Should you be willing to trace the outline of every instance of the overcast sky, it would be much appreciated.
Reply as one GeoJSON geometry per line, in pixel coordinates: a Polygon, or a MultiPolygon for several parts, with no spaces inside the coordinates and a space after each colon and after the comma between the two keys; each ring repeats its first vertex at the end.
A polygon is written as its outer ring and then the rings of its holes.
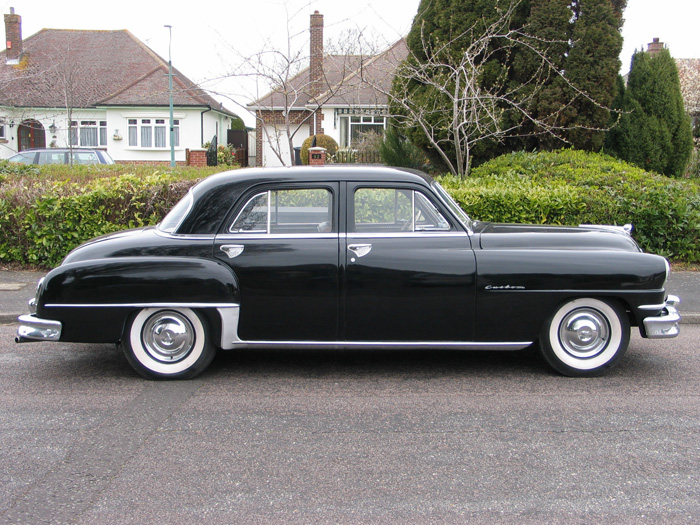
{"type": "MultiPolygon", "coordinates": [[[[195,82],[204,82],[219,76],[226,65],[234,62],[235,51],[245,56],[252,54],[267,42],[278,47],[286,44],[287,26],[293,34],[299,34],[299,44],[306,42],[309,16],[316,9],[324,15],[325,41],[347,30],[363,30],[381,45],[388,45],[407,33],[420,0],[359,0],[349,1],[327,0],[211,0],[193,3],[152,0],[121,0],[117,2],[96,2],[92,0],[0,0],[0,10],[6,15],[12,6],[22,18],[23,39],[45,28],[68,29],[127,29],[164,58],[168,59],[168,24],[172,26],[172,64],[195,82]]],[[[624,46],[621,56],[623,74],[628,71],[631,57],[635,49],[641,49],[656,36],[666,43],[675,58],[700,58],[700,40],[696,34],[700,11],[700,0],[628,0],[623,30],[624,46]]],[[[209,85],[243,104],[251,100],[255,87],[239,78],[209,85]]],[[[225,98],[217,96],[230,109],[239,113],[250,125],[254,121],[238,106],[225,98]]]]}

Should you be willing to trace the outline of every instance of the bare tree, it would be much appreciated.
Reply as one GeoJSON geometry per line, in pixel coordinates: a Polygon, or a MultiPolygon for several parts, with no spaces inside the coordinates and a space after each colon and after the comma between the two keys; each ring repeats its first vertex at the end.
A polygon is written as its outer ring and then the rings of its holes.
{"type": "MultiPolygon", "coordinates": [[[[292,15],[287,14],[286,37],[282,46],[275,46],[267,42],[260,51],[247,56],[231,48],[235,57],[233,69],[226,77],[252,80],[252,86],[246,94],[248,100],[255,100],[243,108],[255,114],[258,133],[277,158],[283,165],[294,164],[294,139],[299,132],[307,126],[313,135],[321,129],[320,109],[331,99],[342,96],[346,90],[347,80],[367,60],[373,55],[374,49],[360,30],[346,31],[329,46],[330,53],[324,53],[323,42],[314,41],[313,17],[319,14],[312,15],[311,42],[309,46],[307,27],[296,33],[291,30],[293,20],[305,9],[301,9],[292,15]]],[[[321,25],[320,39],[323,34],[321,25]]]]}
{"type": "Polygon", "coordinates": [[[419,129],[430,148],[437,153],[452,174],[462,177],[469,173],[472,151],[477,144],[484,141],[502,141],[507,138],[522,136],[526,126],[535,133],[553,135],[564,142],[563,131],[572,128],[562,124],[562,116],[567,110],[572,101],[560,105],[545,115],[533,111],[534,101],[543,88],[553,77],[560,79],[575,97],[583,97],[599,105],[567,79],[564,72],[557,69],[544,50],[553,42],[540,39],[528,34],[523,28],[511,28],[514,13],[521,0],[513,0],[496,20],[484,27],[483,20],[446,42],[436,43],[421,31],[422,58],[411,52],[408,57],[397,69],[393,89],[383,91],[389,99],[394,121],[401,127],[419,129]],[[482,81],[486,66],[496,53],[502,54],[516,48],[527,49],[536,64],[530,80],[524,83],[510,85],[503,79],[488,86],[482,81]],[[417,99],[411,95],[416,86],[430,87],[430,95],[417,99]],[[465,48],[458,51],[457,41],[469,42],[465,48]]]}

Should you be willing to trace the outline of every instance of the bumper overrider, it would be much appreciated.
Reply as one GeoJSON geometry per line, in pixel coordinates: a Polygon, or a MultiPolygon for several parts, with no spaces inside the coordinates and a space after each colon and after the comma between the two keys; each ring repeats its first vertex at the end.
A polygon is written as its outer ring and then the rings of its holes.
{"type": "MultiPolygon", "coordinates": [[[[645,318],[643,321],[646,337],[650,339],[659,339],[676,337],[680,332],[680,323],[681,317],[675,307],[681,302],[677,296],[669,295],[666,300],[666,302],[662,307],[661,312],[656,316],[645,318]]],[[[645,310],[658,309],[658,306],[651,305],[649,306],[641,306],[640,309],[645,310]]]]}
{"type": "Polygon", "coordinates": [[[15,341],[19,343],[21,342],[44,341],[56,341],[60,340],[62,325],[59,321],[43,319],[39,318],[32,314],[18,316],[18,320],[20,324],[15,341]]]}
{"type": "Polygon", "coordinates": [[[31,299],[28,304],[31,314],[23,315],[18,317],[19,326],[15,340],[17,343],[41,341],[59,341],[61,336],[62,329],[62,325],[60,321],[43,319],[36,316],[36,299],[31,299]]]}

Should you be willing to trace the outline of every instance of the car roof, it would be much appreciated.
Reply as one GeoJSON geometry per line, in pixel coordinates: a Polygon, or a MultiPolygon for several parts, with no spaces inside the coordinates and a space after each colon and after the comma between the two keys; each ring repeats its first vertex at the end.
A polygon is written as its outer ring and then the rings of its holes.
{"type": "Polygon", "coordinates": [[[196,186],[197,193],[207,191],[213,187],[231,184],[250,185],[267,182],[293,182],[297,181],[318,182],[351,181],[394,182],[411,182],[430,185],[433,180],[431,176],[417,170],[385,166],[365,165],[325,165],[323,166],[302,166],[271,168],[252,168],[233,170],[210,176],[196,186]]]}
{"type": "Polygon", "coordinates": [[[18,154],[37,152],[42,152],[46,151],[51,152],[84,151],[106,151],[106,150],[95,148],[73,147],[75,148],[32,148],[23,150],[17,153],[18,154]]]}
{"type": "Polygon", "coordinates": [[[327,165],[323,166],[304,166],[273,168],[253,168],[233,170],[210,176],[192,188],[193,202],[192,208],[178,228],[178,233],[187,234],[214,234],[230,207],[220,203],[233,203],[246,191],[261,184],[274,183],[281,184],[298,182],[321,183],[350,181],[354,182],[393,183],[413,183],[424,187],[431,185],[433,179],[428,175],[419,171],[393,167],[353,165],[327,165]]]}

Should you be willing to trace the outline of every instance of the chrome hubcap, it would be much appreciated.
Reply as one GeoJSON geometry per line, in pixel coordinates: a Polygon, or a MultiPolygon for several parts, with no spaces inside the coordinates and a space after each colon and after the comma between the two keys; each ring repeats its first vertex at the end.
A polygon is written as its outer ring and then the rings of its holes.
{"type": "Polygon", "coordinates": [[[142,338],[144,347],[151,357],[162,362],[173,363],[185,358],[193,348],[195,341],[195,333],[192,324],[185,316],[173,311],[161,311],[149,318],[144,325],[142,332],[142,338]]]}
{"type": "Polygon", "coordinates": [[[575,357],[584,359],[596,356],[606,348],[609,338],[610,331],[609,326],[605,318],[601,313],[593,309],[586,308],[575,310],[570,313],[562,320],[559,330],[559,339],[566,352],[575,357]]]}

